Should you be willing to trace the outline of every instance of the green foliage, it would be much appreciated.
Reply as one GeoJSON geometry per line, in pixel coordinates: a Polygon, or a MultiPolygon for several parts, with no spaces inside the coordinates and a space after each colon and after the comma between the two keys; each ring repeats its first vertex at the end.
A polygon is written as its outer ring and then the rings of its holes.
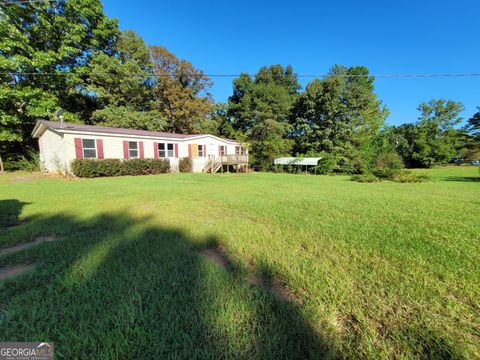
{"type": "Polygon", "coordinates": [[[123,168],[121,160],[117,159],[106,159],[102,160],[88,159],[76,159],[71,162],[71,170],[74,175],[78,177],[87,177],[94,178],[92,177],[114,176],[118,176],[122,175],[122,168],[123,168]]]}
{"type": "Polygon", "coordinates": [[[319,162],[319,164],[312,169],[310,171],[320,175],[329,175],[333,174],[336,170],[338,165],[338,160],[336,156],[330,153],[324,152],[317,153],[319,154],[310,153],[305,156],[310,157],[323,157],[319,162]]]}
{"type": "Polygon", "coordinates": [[[466,130],[474,137],[476,142],[480,142],[480,107],[477,108],[478,111],[469,119],[467,123],[466,130]]]}
{"type": "Polygon", "coordinates": [[[388,153],[379,155],[375,162],[375,168],[373,174],[378,177],[384,179],[392,179],[395,175],[399,174],[404,167],[404,164],[401,157],[395,153],[388,153]]]}
{"type": "Polygon", "coordinates": [[[278,64],[273,66],[261,68],[252,80],[248,74],[243,74],[238,78],[234,80],[234,87],[233,94],[229,99],[228,118],[234,130],[245,134],[246,139],[251,145],[250,159],[252,164],[265,169],[271,169],[275,158],[289,153],[293,148],[293,141],[287,138],[290,127],[288,122],[289,116],[300,86],[291,66],[284,68],[278,64]]]}
{"type": "Polygon", "coordinates": [[[155,101],[153,94],[154,82],[152,78],[153,70],[153,64],[150,59],[149,51],[142,39],[132,31],[124,31],[119,36],[114,46],[114,55],[98,52],[91,62],[91,72],[87,89],[94,94],[96,101],[101,108],[96,110],[92,113],[91,122],[98,125],[157,131],[165,130],[166,124],[165,115],[154,109],[155,101]]]}
{"type": "Polygon", "coordinates": [[[103,177],[127,175],[143,175],[167,173],[170,169],[170,164],[168,159],[131,159],[127,160],[111,159],[95,160],[97,159],[77,159],[72,161],[71,166],[72,173],[76,176],[81,177],[93,178],[94,177],[103,177]]]}
{"type": "Polygon", "coordinates": [[[92,121],[101,125],[106,126],[128,128],[153,131],[163,131],[166,125],[166,122],[162,114],[156,110],[145,111],[135,111],[126,107],[109,106],[96,111],[92,115],[92,121]]]}
{"type": "Polygon", "coordinates": [[[398,171],[390,172],[389,174],[381,173],[380,172],[379,176],[372,174],[357,174],[351,176],[351,180],[354,181],[364,183],[370,183],[379,182],[383,180],[388,180],[393,182],[406,183],[417,183],[426,182],[430,180],[430,176],[427,174],[419,174],[421,175],[414,174],[410,171],[406,170],[400,170],[398,171]]]}
{"type": "Polygon", "coordinates": [[[10,156],[4,160],[4,166],[5,170],[10,171],[19,170],[31,172],[40,171],[40,161],[38,152],[32,150],[28,150],[23,154],[18,154],[15,156],[10,156]]]}
{"type": "Polygon", "coordinates": [[[164,47],[160,46],[150,46],[150,53],[154,68],[154,73],[157,77],[154,84],[153,93],[155,102],[154,109],[158,110],[165,117],[167,124],[166,130],[178,133],[198,133],[204,122],[207,116],[213,109],[213,101],[209,91],[212,85],[210,78],[205,75],[203,71],[194,67],[191,63],[186,60],[178,58],[164,47]]]}
{"type": "Polygon", "coordinates": [[[461,157],[468,143],[468,137],[463,131],[459,130],[454,127],[462,121],[459,115],[463,109],[462,103],[443,99],[432,100],[427,103],[421,103],[418,108],[420,115],[418,122],[414,124],[404,124],[398,127],[393,127],[390,134],[392,142],[396,144],[396,150],[402,157],[407,165],[413,167],[431,167],[435,165],[447,163],[454,157],[461,157]]]}
{"type": "Polygon", "coordinates": [[[193,164],[191,159],[187,157],[186,157],[179,159],[179,171],[182,173],[188,173],[192,172],[193,168],[193,164]]]}
{"type": "Polygon", "coordinates": [[[0,26],[0,67],[4,73],[29,73],[20,75],[0,74],[0,156],[9,161],[16,161],[18,156],[34,146],[31,131],[37,118],[53,119],[53,115],[60,107],[65,110],[64,117],[66,121],[98,124],[117,127],[197,133],[207,126],[216,133],[215,123],[210,123],[207,118],[212,108],[213,101],[208,91],[212,84],[201,70],[196,69],[187,61],[179,59],[162,47],[147,48],[143,40],[132,31],[118,31],[117,20],[106,17],[99,0],[58,0],[45,2],[6,4],[1,5],[0,26]]]}
{"type": "Polygon", "coordinates": [[[430,176],[427,174],[423,174],[417,175],[408,170],[403,170],[393,174],[388,180],[395,181],[393,182],[408,183],[415,183],[426,182],[430,180],[430,176]]]}
{"type": "Polygon", "coordinates": [[[381,181],[382,180],[378,177],[374,175],[370,174],[356,174],[351,176],[351,180],[356,182],[365,183],[372,183],[381,181]]]}
{"type": "Polygon", "coordinates": [[[345,160],[341,167],[350,168],[350,172],[363,172],[361,163],[368,163],[372,160],[365,160],[362,155],[366,149],[360,149],[361,146],[374,142],[384,124],[388,111],[377,98],[374,92],[374,77],[369,76],[367,68],[357,67],[346,68],[336,64],[324,80],[314,80],[307,85],[305,92],[298,97],[290,117],[292,128],[288,135],[295,140],[295,152],[302,154],[312,151],[325,151],[340,157],[345,160]]]}
{"type": "Polygon", "coordinates": [[[123,107],[135,111],[147,109],[151,106],[153,100],[151,91],[152,81],[150,77],[152,72],[153,65],[150,60],[148,49],[142,39],[132,31],[121,32],[114,45],[114,55],[100,51],[95,53],[90,65],[91,71],[88,81],[88,85],[87,89],[95,94],[96,100],[101,106],[123,107]],[[130,75],[135,73],[135,77],[130,75]]]}
{"type": "Polygon", "coordinates": [[[421,103],[418,109],[421,113],[417,127],[417,136],[414,143],[414,149],[413,158],[426,167],[449,162],[457,153],[455,149],[455,137],[458,133],[453,127],[462,121],[459,115],[464,109],[463,104],[459,102],[455,102],[451,100],[440,99],[438,100],[432,100],[427,103],[421,103]]]}
{"type": "Polygon", "coordinates": [[[66,109],[64,118],[72,123],[87,120],[95,106],[89,94],[86,90],[85,77],[89,75],[89,65],[93,55],[97,53],[111,54],[112,45],[118,33],[117,21],[106,17],[103,13],[102,6],[99,0],[68,1],[57,0],[46,2],[7,4],[0,5],[0,67],[5,74],[0,74],[0,151],[6,158],[17,157],[32,147],[31,131],[37,118],[52,118],[54,112],[60,108],[66,109]],[[36,76],[35,73],[54,73],[52,76],[36,76]],[[28,73],[28,75],[12,75],[19,72],[28,73]]]}

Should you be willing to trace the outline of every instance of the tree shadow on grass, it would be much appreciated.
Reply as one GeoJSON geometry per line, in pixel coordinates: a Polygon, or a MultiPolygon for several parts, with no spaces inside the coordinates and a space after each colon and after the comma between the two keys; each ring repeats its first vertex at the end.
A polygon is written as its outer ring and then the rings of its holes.
{"type": "MultiPolygon", "coordinates": [[[[273,265],[265,264],[253,269],[242,267],[230,257],[220,238],[212,236],[199,239],[186,235],[182,230],[152,225],[152,217],[134,217],[125,212],[103,214],[82,221],[70,213],[50,217],[38,216],[25,218],[25,229],[13,229],[12,234],[20,236],[25,232],[49,234],[60,231],[69,236],[66,240],[42,244],[30,249],[0,257],[0,267],[15,264],[35,264],[34,270],[0,283],[0,338],[6,341],[54,341],[57,358],[121,358],[126,359],[151,358],[241,358],[275,359],[342,358],[352,356],[357,349],[348,349],[348,354],[343,353],[314,329],[304,315],[301,304],[279,294],[273,287],[278,286],[273,265]],[[249,282],[253,273],[261,277],[261,281],[249,282]],[[222,258],[213,259],[212,251],[222,258]],[[212,249],[221,248],[220,255],[212,249]]],[[[429,342],[435,335],[413,329],[404,335],[418,342],[419,353],[434,355],[455,354],[441,339],[429,342]]]]}
{"type": "Polygon", "coordinates": [[[0,231],[4,231],[6,228],[20,224],[19,223],[19,218],[23,208],[23,206],[29,204],[20,201],[16,199],[5,199],[0,201],[0,231]]]}
{"type": "Polygon", "coordinates": [[[450,177],[445,177],[444,180],[447,181],[466,182],[480,182],[480,177],[470,177],[452,176],[448,176],[450,177]]]}
{"type": "Polygon", "coordinates": [[[26,226],[46,234],[57,230],[60,223],[69,239],[40,245],[21,252],[0,257],[0,266],[29,263],[35,265],[35,270],[0,283],[2,297],[0,305],[0,338],[11,341],[54,341],[58,358],[261,358],[297,358],[340,357],[312,328],[297,306],[276,298],[264,288],[250,286],[244,276],[251,270],[243,269],[230,259],[228,269],[214,263],[196,250],[221,242],[218,238],[193,239],[180,230],[149,225],[150,217],[134,218],[125,213],[101,215],[81,222],[72,215],[64,214],[58,216],[26,218],[26,226]]]}

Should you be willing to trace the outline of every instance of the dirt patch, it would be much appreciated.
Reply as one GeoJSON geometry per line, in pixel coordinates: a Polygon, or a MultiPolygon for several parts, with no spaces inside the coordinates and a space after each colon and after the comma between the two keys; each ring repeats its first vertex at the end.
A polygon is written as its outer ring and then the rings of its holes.
{"type": "Polygon", "coordinates": [[[49,235],[47,236],[40,236],[35,238],[34,241],[27,243],[20,244],[7,248],[0,250],[0,256],[12,253],[26,249],[35,246],[44,242],[51,242],[61,240],[65,238],[66,237],[58,237],[54,235],[49,235]]]}
{"type": "Polygon", "coordinates": [[[23,175],[19,175],[12,177],[11,181],[14,183],[22,183],[29,182],[45,178],[46,176],[50,176],[46,173],[38,172],[34,172],[30,173],[24,173],[23,175]]]}
{"type": "MultiPolygon", "coordinates": [[[[260,287],[281,301],[293,304],[299,305],[303,304],[303,300],[286,286],[282,281],[275,277],[271,278],[266,276],[252,275],[247,280],[248,284],[253,287],[254,286],[260,287]]],[[[204,249],[197,250],[198,253],[223,269],[234,271],[233,265],[226,254],[224,248],[216,246],[204,249]]],[[[253,266],[249,260],[247,267],[251,272],[253,266]]]]}
{"type": "Polygon", "coordinates": [[[0,280],[4,280],[23,273],[33,268],[33,265],[15,265],[17,266],[13,266],[2,268],[0,268],[0,280]]]}
{"type": "Polygon", "coordinates": [[[359,334],[361,331],[361,323],[359,319],[353,314],[352,315],[351,313],[346,315],[343,319],[343,321],[345,328],[351,331],[356,334],[359,334]]]}
{"type": "Polygon", "coordinates": [[[285,302],[299,305],[303,304],[302,299],[296,295],[296,294],[286,287],[286,285],[277,278],[268,278],[256,275],[252,275],[248,280],[249,286],[256,286],[261,287],[273,295],[277,298],[285,302]]]}
{"type": "Polygon", "coordinates": [[[231,267],[231,263],[227,256],[222,248],[216,247],[212,248],[203,249],[198,251],[201,255],[213,262],[219,266],[225,269],[231,267]]]}

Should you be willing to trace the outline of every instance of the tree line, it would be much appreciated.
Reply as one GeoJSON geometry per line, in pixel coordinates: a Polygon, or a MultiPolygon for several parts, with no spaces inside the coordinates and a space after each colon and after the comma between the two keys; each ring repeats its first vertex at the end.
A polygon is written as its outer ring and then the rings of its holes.
{"type": "Polygon", "coordinates": [[[147,46],[141,37],[132,31],[120,31],[117,20],[105,16],[100,0],[59,0],[51,2],[0,4],[0,153],[13,167],[16,162],[33,156],[35,146],[30,134],[37,118],[55,119],[54,114],[60,108],[64,109],[65,120],[71,122],[183,133],[206,133],[233,138],[249,144],[252,164],[264,169],[270,169],[274,158],[284,155],[305,156],[323,156],[330,172],[362,173],[370,169],[379,155],[397,153],[407,165],[427,167],[461,157],[478,143],[480,111],[469,120],[466,127],[459,129],[463,104],[451,100],[435,99],[418,105],[419,118],[416,122],[397,126],[387,126],[388,108],[377,97],[374,91],[374,78],[364,66],[353,67],[333,66],[325,78],[312,80],[303,91],[292,66],[274,65],[262,67],[254,76],[243,74],[233,80],[233,92],[226,103],[215,103],[209,91],[213,84],[212,80],[187,60],[178,58],[165,47],[156,45],[147,46]]]}

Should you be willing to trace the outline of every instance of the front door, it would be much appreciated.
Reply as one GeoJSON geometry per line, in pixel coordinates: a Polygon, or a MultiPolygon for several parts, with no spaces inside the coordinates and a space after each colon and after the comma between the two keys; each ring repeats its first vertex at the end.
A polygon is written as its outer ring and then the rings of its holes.
{"type": "Polygon", "coordinates": [[[192,157],[193,159],[197,159],[198,157],[198,146],[197,144],[193,144],[191,145],[192,153],[192,157]]]}

